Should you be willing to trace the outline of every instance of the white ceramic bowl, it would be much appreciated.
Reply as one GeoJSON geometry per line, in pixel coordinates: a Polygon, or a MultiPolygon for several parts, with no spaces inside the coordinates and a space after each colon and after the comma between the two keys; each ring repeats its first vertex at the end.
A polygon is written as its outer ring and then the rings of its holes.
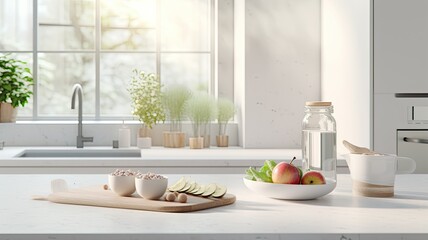
{"type": "Polygon", "coordinates": [[[334,180],[326,179],[327,184],[317,185],[311,185],[289,184],[278,184],[262,182],[250,180],[244,177],[244,184],[251,190],[261,195],[272,198],[290,200],[308,200],[318,198],[327,194],[331,192],[335,189],[336,185],[336,181],[334,180]]]}
{"type": "Polygon", "coordinates": [[[165,177],[162,179],[151,179],[135,178],[135,182],[137,193],[142,197],[146,199],[153,200],[158,199],[163,196],[167,188],[168,183],[168,179],[169,178],[165,177]]]}
{"type": "Polygon", "coordinates": [[[120,196],[131,196],[135,191],[135,176],[115,176],[109,175],[108,180],[110,189],[120,196]]]}

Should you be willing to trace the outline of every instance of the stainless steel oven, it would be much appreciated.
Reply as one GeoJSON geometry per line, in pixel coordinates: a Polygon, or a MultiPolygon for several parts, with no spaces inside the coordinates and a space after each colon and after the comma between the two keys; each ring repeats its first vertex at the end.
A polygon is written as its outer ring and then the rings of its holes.
{"type": "Polygon", "coordinates": [[[411,130],[405,129],[407,130],[397,130],[397,155],[402,156],[413,158],[416,162],[417,166],[415,173],[428,173],[428,129],[419,129],[411,130]]]}

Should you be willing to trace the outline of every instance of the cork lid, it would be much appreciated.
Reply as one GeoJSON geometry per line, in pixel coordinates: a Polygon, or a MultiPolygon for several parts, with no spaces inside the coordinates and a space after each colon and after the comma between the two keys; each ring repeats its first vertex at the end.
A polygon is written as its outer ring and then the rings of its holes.
{"type": "Polygon", "coordinates": [[[333,104],[330,102],[314,101],[308,101],[310,102],[306,102],[306,106],[330,106],[333,104]]]}

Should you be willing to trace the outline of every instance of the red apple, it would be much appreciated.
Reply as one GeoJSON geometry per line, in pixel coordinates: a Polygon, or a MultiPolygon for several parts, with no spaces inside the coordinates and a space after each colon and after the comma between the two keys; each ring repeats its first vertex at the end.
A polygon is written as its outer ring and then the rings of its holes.
{"type": "Polygon", "coordinates": [[[274,183],[287,184],[299,184],[300,182],[300,176],[298,168],[291,164],[292,163],[281,162],[276,165],[272,171],[272,182],[274,183]]]}
{"type": "Polygon", "coordinates": [[[301,184],[310,185],[315,185],[326,184],[325,178],[324,177],[320,172],[314,171],[309,171],[304,174],[301,180],[301,184]]]}

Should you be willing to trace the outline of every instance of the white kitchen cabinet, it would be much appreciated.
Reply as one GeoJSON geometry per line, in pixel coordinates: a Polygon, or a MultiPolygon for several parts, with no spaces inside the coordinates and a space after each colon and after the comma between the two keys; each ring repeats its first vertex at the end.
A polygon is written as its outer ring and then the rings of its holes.
{"type": "Polygon", "coordinates": [[[415,160],[417,168],[415,173],[428,173],[428,131],[416,130],[418,131],[397,131],[397,151],[398,155],[402,156],[409,157],[415,160]]]}
{"type": "MultiPolygon", "coordinates": [[[[407,156],[409,151],[403,151],[403,148],[421,151],[414,156],[418,159],[422,159],[419,155],[427,151],[425,144],[411,144],[403,142],[403,137],[397,135],[398,130],[419,130],[428,128],[427,122],[417,121],[411,113],[412,109],[418,109],[428,107],[428,99],[411,97],[399,98],[396,93],[428,93],[428,1],[424,0],[373,0],[372,21],[373,56],[372,60],[373,78],[373,140],[374,151],[397,154],[407,156]]],[[[427,172],[425,164],[420,163],[416,173],[427,172]]]]}
{"type": "Polygon", "coordinates": [[[428,92],[428,1],[424,0],[373,0],[373,48],[374,58],[373,62],[374,78],[374,93],[419,93],[428,92]]]}
{"type": "Polygon", "coordinates": [[[409,116],[409,111],[412,107],[423,108],[428,106],[428,98],[396,98],[394,93],[428,93],[428,0],[323,0],[322,5],[322,80],[321,94],[323,100],[332,101],[335,108],[335,117],[337,121],[338,153],[348,152],[341,144],[341,140],[345,139],[358,145],[370,147],[379,152],[397,154],[397,129],[428,129],[427,123],[415,122],[409,116]]]}

